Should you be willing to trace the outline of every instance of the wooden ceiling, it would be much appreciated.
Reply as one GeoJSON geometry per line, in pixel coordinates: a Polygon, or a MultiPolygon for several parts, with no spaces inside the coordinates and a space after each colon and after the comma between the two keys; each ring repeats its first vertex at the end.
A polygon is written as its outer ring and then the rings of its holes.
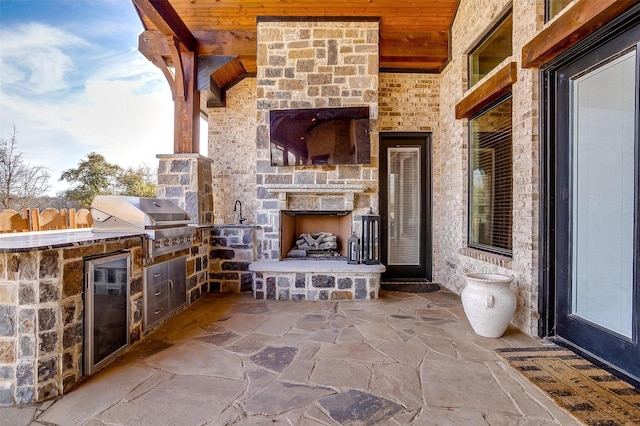
{"type": "Polygon", "coordinates": [[[388,71],[438,72],[448,60],[449,29],[456,12],[459,0],[132,0],[141,18],[145,31],[140,38],[140,51],[149,58],[161,56],[170,63],[171,53],[166,41],[167,28],[159,28],[166,25],[181,33],[178,37],[183,40],[192,36],[194,51],[199,55],[219,55],[236,57],[247,73],[256,73],[256,21],[258,17],[342,17],[346,18],[363,17],[376,17],[380,19],[380,70],[388,71]],[[158,21],[158,10],[164,23],[158,21]],[[171,8],[176,12],[165,12],[171,8]]]}

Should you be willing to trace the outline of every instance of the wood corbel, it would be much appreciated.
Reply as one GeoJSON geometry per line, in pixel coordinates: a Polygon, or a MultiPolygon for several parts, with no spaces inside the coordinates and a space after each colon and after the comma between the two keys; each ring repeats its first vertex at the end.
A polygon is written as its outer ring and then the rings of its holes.
{"type": "Polygon", "coordinates": [[[174,86],[173,90],[174,100],[184,101],[186,98],[186,91],[187,84],[185,84],[185,74],[181,44],[179,40],[174,36],[169,36],[167,39],[168,44],[171,54],[174,66],[174,86]]]}
{"type": "Polygon", "coordinates": [[[165,59],[161,56],[152,56],[147,58],[157,67],[161,70],[167,81],[169,85],[172,92],[172,98],[175,102],[176,99],[175,80],[174,75],[169,68],[167,64],[165,59]]]}

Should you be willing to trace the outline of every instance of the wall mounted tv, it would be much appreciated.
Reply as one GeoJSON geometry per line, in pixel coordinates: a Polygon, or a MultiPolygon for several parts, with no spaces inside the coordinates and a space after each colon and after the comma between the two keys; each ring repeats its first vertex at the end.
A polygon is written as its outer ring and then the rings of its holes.
{"type": "Polygon", "coordinates": [[[270,138],[271,166],[278,166],[331,165],[336,164],[370,164],[370,156],[369,107],[345,107],[337,108],[302,109],[288,110],[270,110],[270,138]]]}

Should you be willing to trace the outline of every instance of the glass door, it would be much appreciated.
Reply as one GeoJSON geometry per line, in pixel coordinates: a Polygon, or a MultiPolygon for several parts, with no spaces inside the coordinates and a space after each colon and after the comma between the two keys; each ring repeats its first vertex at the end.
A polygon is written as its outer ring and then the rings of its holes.
{"type": "Polygon", "coordinates": [[[427,160],[430,144],[429,134],[415,135],[393,134],[381,134],[380,204],[382,228],[381,233],[381,258],[387,269],[382,278],[388,280],[431,279],[430,220],[430,177],[427,160]]]}
{"type": "Polygon", "coordinates": [[[625,34],[558,70],[557,77],[558,102],[556,120],[557,159],[556,182],[556,251],[557,336],[589,355],[602,360],[624,373],[636,379],[640,378],[640,352],[638,344],[639,312],[638,265],[640,238],[638,234],[639,214],[638,125],[640,94],[638,56],[639,26],[625,34]]]}
{"type": "Polygon", "coordinates": [[[85,338],[84,343],[85,375],[91,375],[129,345],[129,274],[130,254],[121,254],[85,261],[85,338]]]}

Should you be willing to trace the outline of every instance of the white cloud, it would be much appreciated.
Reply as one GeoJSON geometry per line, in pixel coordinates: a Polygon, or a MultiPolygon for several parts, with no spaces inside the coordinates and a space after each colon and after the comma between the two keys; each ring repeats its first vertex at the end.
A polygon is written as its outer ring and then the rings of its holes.
{"type": "Polygon", "coordinates": [[[63,30],[39,23],[28,23],[20,25],[3,27],[0,31],[0,40],[2,40],[2,49],[0,49],[0,69],[2,73],[2,85],[11,84],[27,93],[36,94],[44,94],[66,89],[69,85],[68,76],[74,69],[74,62],[69,52],[77,47],[88,46],[87,42],[63,30]]]}

